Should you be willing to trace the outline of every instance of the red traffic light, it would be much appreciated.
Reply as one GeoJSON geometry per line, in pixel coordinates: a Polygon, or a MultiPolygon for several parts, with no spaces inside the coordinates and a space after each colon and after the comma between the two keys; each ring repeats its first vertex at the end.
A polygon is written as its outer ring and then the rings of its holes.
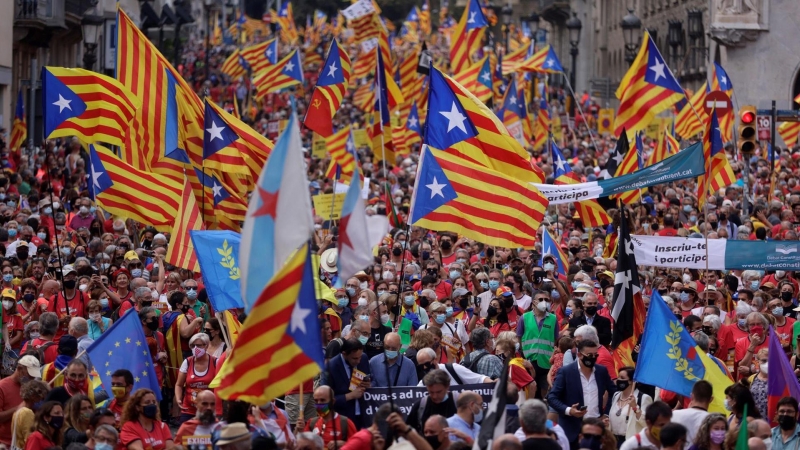
{"type": "Polygon", "coordinates": [[[756,117],[755,118],[755,113],[751,111],[744,111],[740,113],[741,122],[745,124],[750,124],[754,122],[756,117]]]}

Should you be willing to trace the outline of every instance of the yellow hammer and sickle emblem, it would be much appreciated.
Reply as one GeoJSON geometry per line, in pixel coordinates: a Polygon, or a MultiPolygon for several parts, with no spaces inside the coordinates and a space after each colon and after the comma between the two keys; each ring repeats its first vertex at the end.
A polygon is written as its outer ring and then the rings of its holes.
{"type": "Polygon", "coordinates": [[[319,99],[315,99],[312,104],[315,108],[319,108],[321,104],[321,101],[319,99]]]}

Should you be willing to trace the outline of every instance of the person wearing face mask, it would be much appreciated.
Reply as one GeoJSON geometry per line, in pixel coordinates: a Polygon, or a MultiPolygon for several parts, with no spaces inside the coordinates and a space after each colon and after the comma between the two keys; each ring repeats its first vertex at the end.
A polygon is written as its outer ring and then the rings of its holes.
{"type": "Polygon", "coordinates": [[[486,290],[476,296],[476,308],[480,306],[480,314],[475,313],[481,317],[486,317],[489,304],[495,296],[497,289],[501,286],[504,275],[501,269],[490,269],[487,275],[486,290]]]}
{"type": "Polygon", "coordinates": [[[616,384],[617,391],[613,396],[610,410],[608,414],[610,429],[619,444],[638,433],[645,427],[644,412],[653,401],[652,397],[637,389],[633,376],[635,369],[631,367],[624,367],[619,369],[616,384]]]}
{"type": "Polygon", "coordinates": [[[334,410],[352,419],[357,427],[362,427],[368,424],[365,407],[362,398],[365,390],[371,387],[371,372],[368,358],[365,352],[365,346],[359,340],[351,339],[343,340],[341,354],[329,360],[320,384],[330,386],[334,392],[334,410]]]}
{"type": "Polygon", "coordinates": [[[400,297],[402,300],[402,305],[400,311],[400,317],[406,318],[411,320],[413,329],[415,330],[419,329],[422,325],[426,325],[431,322],[425,309],[421,307],[417,302],[417,298],[410,284],[404,284],[400,297]]]}
{"type": "MultiPolygon", "coordinates": [[[[584,338],[577,343],[577,351],[579,359],[574,363],[565,365],[558,373],[552,387],[547,395],[548,403],[559,415],[558,424],[564,428],[565,433],[571,443],[577,440],[580,432],[581,422],[584,417],[597,417],[605,419],[609,411],[616,387],[613,383],[606,367],[596,364],[599,350],[599,344],[595,339],[584,338]]],[[[523,338],[523,349],[525,346],[525,338],[523,338]]]]}
{"type": "Polygon", "coordinates": [[[471,446],[480,433],[480,423],[484,416],[482,407],[483,401],[480,395],[471,391],[462,391],[456,402],[457,413],[447,419],[450,430],[450,440],[456,442],[461,441],[471,446]]]}
{"type": "Polygon", "coordinates": [[[74,442],[83,444],[88,441],[88,437],[86,433],[94,407],[87,396],[83,395],[77,395],[70,398],[68,402],[64,405],[65,415],[63,429],[63,435],[64,439],[63,443],[64,449],[74,442]]]}
{"type": "Polygon", "coordinates": [[[680,291],[679,298],[679,305],[681,313],[684,318],[692,314],[692,310],[696,307],[698,288],[696,281],[689,281],[684,284],[680,291]]]}
{"type": "Polygon", "coordinates": [[[17,366],[13,374],[0,380],[0,391],[2,394],[0,397],[0,443],[10,446],[12,441],[12,416],[24,401],[20,393],[22,385],[36,378],[41,378],[41,366],[37,358],[31,355],[24,355],[17,362],[17,366]]]}
{"type": "Polygon", "coordinates": [[[60,326],[55,338],[56,343],[68,330],[68,325],[71,318],[77,316],[86,318],[86,306],[89,301],[88,295],[77,289],[77,272],[72,265],[66,265],[62,270],[63,281],[62,282],[63,290],[56,293],[49,301],[47,311],[58,314],[60,326]]]}
{"type": "MultiPolygon", "coordinates": [[[[95,402],[94,391],[90,384],[87,366],[80,359],[72,359],[67,366],[65,372],[60,376],[56,377],[56,381],[51,384],[55,385],[62,382],[63,386],[55,387],[49,391],[45,401],[57,401],[65,405],[69,399],[76,395],[84,395],[88,396],[93,405],[95,402]]],[[[64,338],[69,339],[69,337],[64,338]]]]}
{"type": "MultiPolygon", "coordinates": [[[[196,393],[194,401],[196,412],[195,416],[181,424],[175,436],[175,440],[179,442],[183,442],[183,437],[198,436],[210,436],[220,427],[215,415],[217,399],[213,391],[209,390],[202,390],[196,393]]],[[[258,415],[258,408],[254,408],[254,421],[268,421],[265,416],[258,415]]],[[[287,444],[283,433],[279,435],[280,429],[275,429],[275,436],[282,439],[283,444],[287,444]]],[[[284,418],[284,426],[288,420],[284,418]]],[[[208,444],[212,443],[209,437],[208,444]]]]}
{"type": "MultiPolygon", "coordinates": [[[[46,298],[37,296],[38,289],[35,281],[31,279],[24,279],[20,286],[20,300],[17,305],[18,311],[22,316],[22,321],[26,325],[32,321],[38,321],[39,315],[47,309],[48,301],[46,298]]],[[[53,280],[49,280],[56,284],[58,283],[53,280]]]]}
{"type": "Polygon", "coordinates": [[[364,352],[367,358],[370,359],[384,352],[384,337],[393,330],[385,325],[389,320],[388,309],[385,303],[375,301],[368,304],[367,306],[369,313],[370,334],[367,340],[364,344],[364,352]]]}
{"type": "Polygon", "coordinates": [[[516,332],[521,344],[520,347],[524,356],[533,366],[536,374],[535,378],[538,388],[537,397],[543,398],[549,386],[547,382],[547,374],[551,366],[550,360],[554,352],[556,337],[558,333],[557,317],[549,311],[550,305],[545,295],[540,291],[534,291],[533,310],[523,314],[516,327],[516,332]]]}
{"type": "Polygon", "coordinates": [[[334,294],[336,301],[335,303],[331,303],[329,308],[325,308],[323,314],[331,323],[332,334],[334,338],[338,338],[342,336],[344,324],[349,323],[353,320],[352,311],[349,307],[350,301],[345,289],[339,287],[334,294]]]}
{"type": "Polygon", "coordinates": [[[35,410],[39,409],[43,403],[49,389],[47,384],[39,380],[30,380],[22,386],[20,392],[23,402],[12,416],[11,423],[15,426],[12,430],[14,443],[11,445],[19,448],[25,448],[26,443],[35,419],[35,410]]]}
{"type": "Polygon", "coordinates": [[[800,426],[797,419],[798,415],[798,400],[792,397],[784,397],[778,400],[775,419],[778,424],[772,431],[771,439],[772,443],[772,450],[791,450],[798,446],[798,442],[800,442],[800,426]]]}
{"type": "Polygon", "coordinates": [[[2,289],[2,334],[5,351],[13,349],[18,352],[22,345],[23,332],[24,326],[22,316],[17,312],[16,293],[15,289],[2,289]]]}
{"type": "MultiPolygon", "coordinates": [[[[724,441],[728,431],[728,424],[724,416],[719,413],[710,413],[705,416],[702,421],[697,424],[699,427],[693,440],[689,440],[693,445],[693,450],[722,450],[724,441]]],[[[771,431],[767,424],[766,431],[767,436],[771,431]]]]}
{"type": "Polygon", "coordinates": [[[61,429],[64,423],[64,415],[61,403],[51,401],[43,404],[41,408],[37,411],[32,432],[29,436],[26,443],[25,450],[45,449],[57,446],[62,443],[62,434],[61,429]]]}
{"type": "Polygon", "coordinates": [[[209,320],[210,316],[209,307],[204,302],[198,301],[199,293],[197,280],[192,279],[188,279],[183,282],[183,288],[189,301],[189,305],[194,312],[196,317],[200,317],[203,318],[203,323],[209,320]]]}
{"type": "Polygon", "coordinates": [[[136,391],[126,405],[123,413],[122,426],[120,433],[120,443],[124,448],[129,450],[138,449],[166,450],[175,448],[169,425],[161,421],[160,413],[156,396],[152,390],[143,388],[136,391]]]}
{"type": "MultiPolygon", "coordinates": [[[[747,317],[746,321],[748,329],[748,336],[737,341],[735,345],[734,356],[735,361],[734,370],[734,379],[737,380],[755,373],[751,370],[751,366],[754,362],[754,355],[763,348],[768,348],[768,332],[770,324],[766,317],[760,313],[756,312],[751,312],[747,317]]],[[[759,368],[755,366],[756,371],[759,368]]]]}
{"type": "Polygon", "coordinates": [[[148,348],[152,357],[153,368],[156,373],[159,385],[163,384],[164,374],[164,366],[168,360],[164,335],[158,330],[161,328],[156,310],[151,307],[144,307],[138,313],[138,317],[143,329],[146,339],[148,348]]]}
{"type": "Polygon", "coordinates": [[[414,362],[399,353],[401,345],[399,333],[390,332],[384,338],[384,352],[370,359],[370,369],[373,377],[372,382],[372,387],[403,386],[413,386],[418,383],[418,379],[414,362]]]}
{"type": "Polygon", "coordinates": [[[450,447],[452,441],[450,441],[450,435],[445,430],[449,426],[447,418],[437,414],[429,417],[424,424],[424,437],[433,450],[444,450],[450,447]]]}
{"type": "MultiPolygon", "coordinates": [[[[792,282],[784,280],[779,285],[781,306],[783,307],[783,316],[790,319],[796,320],[798,316],[798,311],[794,310],[798,307],[795,300],[796,294],[796,290],[794,285],[792,282]]],[[[767,310],[771,312],[771,309],[767,310]]]]}
{"type": "Polygon", "coordinates": [[[597,331],[600,344],[606,346],[610,345],[612,336],[611,321],[607,318],[598,314],[598,307],[599,303],[597,295],[592,292],[585,293],[582,301],[583,305],[584,314],[575,317],[569,321],[569,328],[577,328],[583,325],[592,325],[597,331]]]}
{"type": "Polygon", "coordinates": [[[649,406],[645,411],[645,419],[646,427],[638,433],[624,442],[619,450],[633,450],[637,448],[650,446],[654,448],[661,448],[661,444],[660,437],[662,428],[670,422],[673,412],[667,403],[656,401],[649,406]]]}
{"type": "Polygon", "coordinates": [[[313,393],[313,398],[318,418],[299,420],[296,426],[296,431],[305,430],[321,437],[326,447],[333,442],[336,441],[338,447],[343,446],[349,437],[352,437],[357,431],[356,427],[352,420],[334,411],[334,391],[328,386],[319,386],[313,393]]]}
{"type": "Polygon", "coordinates": [[[791,352],[794,325],[796,321],[794,318],[785,316],[785,309],[782,303],[782,299],[771,299],[767,304],[767,312],[774,318],[774,322],[773,326],[782,346],[787,353],[791,352]]]}
{"type": "Polygon", "coordinates": [[[42,377],[43,381],[47,382],[54,386],[64,386],[66,373],[61,373],[75,357],[78,352],[77,339],[69,335],[64,335],[57,345],[58,355],[54,362],[43,365],[42,377]]]}
{"type": "Polygon", "coordinates": [[[106,408],[114,414],[115,423],[114,424],[115,428],[119,428],[120,423],[123,411],[126,404],[130,397],[134,383],[133,373],[126,369],[118,369],[111,374],[111,387],[113,396],[97,405],[97,409],[106,408]]]}
{"type": "Polygon", "coordinates": [[[216,375],[218,369],[217,358],[212,356],[207,353],[209,342],[208,336],[202,332],[190,337],[189,345],[193,355],[184,360],[180,368],[175,387],[175,401],[180,404],[181,412],[179,422],[183,423],[193,418],[197,412],[195,405],[196,397],[199,392],[208,389],[209,385],[216,375]]]}
{"type": "Polygon", "coordinates": [[[447,316],[447,308],[445,304],[438,301],[429,304],[429,310],[431,319],[430,323],[420,328],[421,329],[437,328],[441,330],[442,336],[441,343],[444,347],[448,361],[460,361],[466,353],[466,345],[469,339],[464,322],[460,321],[450,324],[446,322],[447,316]]]}

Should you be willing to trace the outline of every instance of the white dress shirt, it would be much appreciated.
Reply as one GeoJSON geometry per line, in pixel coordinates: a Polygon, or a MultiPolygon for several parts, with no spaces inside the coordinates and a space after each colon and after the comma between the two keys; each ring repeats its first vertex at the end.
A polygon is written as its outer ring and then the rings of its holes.
{"type": "MultiPolygon", "coordinates": [[[[590,375],[587,379],[579,368],[579,375],[581,382],[583,393],[583,406],[587,406],[587,414],[583,417],[600,417],[598,390],[597,383],[595,379],[595,369],[593,368],[590,375]]],[[[567,407],[565,411],[565,415],[570,415],[571,407],[567,407]]]]}

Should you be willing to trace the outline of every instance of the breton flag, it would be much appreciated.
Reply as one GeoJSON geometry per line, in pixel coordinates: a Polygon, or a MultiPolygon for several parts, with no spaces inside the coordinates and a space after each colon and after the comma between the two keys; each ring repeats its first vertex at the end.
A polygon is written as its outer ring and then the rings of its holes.
{"type": "Polygon", "coordinates": [[[613,330],[611,347],[615,349],[614,354],[615,367],[635,366],[631,353],[644,329],[645,310],[642,298],[636,261],[628,225],[629,216],[626,208],[622,206],[620,210],[619,242],[613,299],[612,315],[615,325],[613,330]]]}
{"type": "Polygon", "coordinates": [[[506,425],[507,390],[509,375],[509,363],[507,362],[504,366],[500,376],[495,384],[495,388],[491,402],[488,404],[485,417],[481,424],[481,428],[479,434],[472,447],[473,450],[484,450],[491,449],[493,442],[505,433],[506,425]]]}
{"type": "Polygon", "coordinates": [[[339,223],[338,252],[338,275],[340,279],[346,280],[355,274],[373,261],[372,248],[379,244],[389,226],[387,217],[383,215],[366,216],[365,205],[361,193],[361,183],[358,168],[352,178],[342,206],[341,218],[339,223]]]}

